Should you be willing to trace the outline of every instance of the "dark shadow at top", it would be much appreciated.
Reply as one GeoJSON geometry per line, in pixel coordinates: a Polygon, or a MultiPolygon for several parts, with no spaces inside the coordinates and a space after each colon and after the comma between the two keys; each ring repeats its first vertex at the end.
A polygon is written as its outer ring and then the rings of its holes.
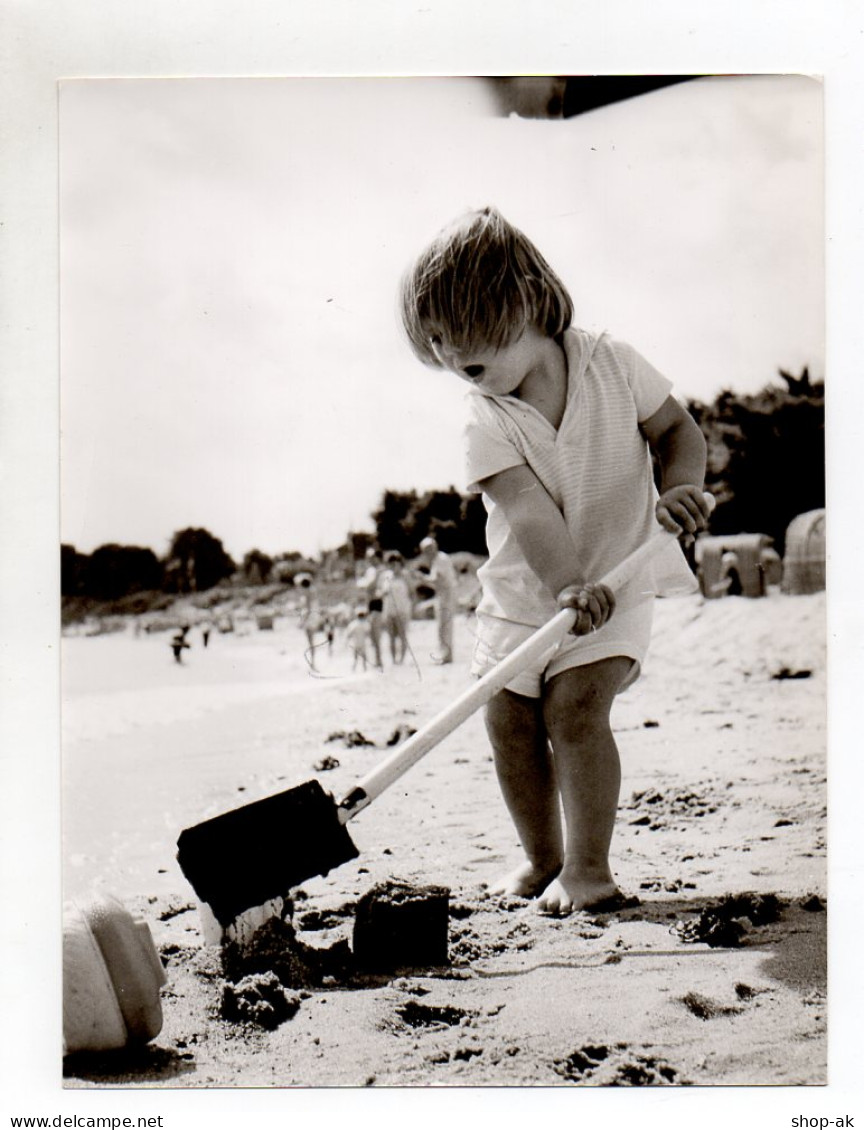
{"type": "Polygon", "coordinates": [[[696,75],[584,75],[580,76],[502,76],[489,79],[499,111],[504,117],[513,114],[526,118],[567,119],[609,105],[704,76],[696,75]]]}

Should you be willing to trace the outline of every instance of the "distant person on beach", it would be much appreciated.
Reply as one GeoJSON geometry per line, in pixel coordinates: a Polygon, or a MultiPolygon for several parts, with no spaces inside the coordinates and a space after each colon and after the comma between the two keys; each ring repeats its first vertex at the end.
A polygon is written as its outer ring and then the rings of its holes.
{"type": "Polygon", "coordinates": [[[403,555],[395,551],[389,551],[384,557],[385,571],[379,584],[383,595],[383,626],[390,639],[391,656],[394,664],[402,664],[408,649],[408,630],[413,610],[413,601],[410,583],[406,575],[403,555]]]}
{"type": "Polygon", "coordinates": [[[358,609],[357,613],[347,626],[345,637],[353,657],[352,670],[356,670],[359,665],[365,672],[367,666],[367,660],[366,645],[370,638],[368,614],[366,609],[358,609]]]}
{"type": "Polygon", "coordinates": [[[323,629],[326,639],[328,651],[328,655],[332,655],[333,646],[335,637],[335,632],[336,624],[332,613],[325,611],[323,614],[323,629]]]}
{"type": "Polygon", "coordinates": [[[383,599],[380,589],[380,582],[383,569],[383,564],[380,552],[371,546],[367,551],[365,561],[365,568],[357,582],[358,587],[364,595],[367,602],[369,640],[372,650],[372,660],[375,667],[383,671],[381,648],[381,640],[383,629],[383,599]]]}
{"type": "Polygon", "coordinates": [[[189,649],[191,646],[186,637],[190,628],[185,624],[171,639],[171,647],[176,663],[182,663],[182,654],[185,649],[189,649]]]}
{"type": "Polygon", "coordinates": [[[438,637],[438,652],[434,659],[437,664],[447,664],[453,662],[453,621],[457,604],[457,582],[455,568],[448,555],[441,551],[435,538],[430,536],[423,539],[420,544],[420,557],[429,570],[428,580],[434,591],[434,606],[438,637]]]}
{"type": "Polygon", "coordinates": [[[415,356],[431,367],[452,372],[471,387],[466,435],[469,489],[482,493],[488,513],[489,558],[478,573],[482,588],[472,673],[480,677],[564,606],[577,612],[571,635],[532,669],[521,673],[489,702],[485,715],[500,785],[526,858],[490,888],[494,892],[537,899],[542,912],[561,915],[621,898],[608,860],[620,788],[620,761],[609,718],[614,697],[637,678],[650,639],[653,593],[665,588],[692,591],[693,577],[676,542],[656,561],[616,596],[597,580],[650,537],[658,524],[691,540],[706,524],[709,510],[702,492],[707,448],[697,424],[670,394],[672,384],[627,344],[573,327],[573,304],[563,284],[534,245],[491,207],[462,216],[425,249],[402,279],[402,320],[415,356]],[[658,457],[661,480],[659,498],[652,476],[651,452],[658,457]]]}
{"type": "Polygon", "coordinates": [[[311,670],[316,671],[315,652],[319,644],[316,637],[325,631],[325,620],[314,586],[314,580],[310,573],[298,573],[294,579],[294,583],[301,591],[300,616],[300,626],[305,633],[307,641],[306,659],[311,670]]]}

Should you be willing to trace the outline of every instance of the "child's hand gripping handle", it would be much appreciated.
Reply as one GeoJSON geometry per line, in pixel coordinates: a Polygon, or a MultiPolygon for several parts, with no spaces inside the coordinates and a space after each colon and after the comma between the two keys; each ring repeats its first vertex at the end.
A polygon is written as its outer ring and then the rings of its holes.
{"type": "MultiPolygon", "coordinates": [[[[564,608],[448,706],[403,743],[387,758],[363,778],[339,804],[339,819],[344,824],[365,807],[427,753],[502,689],[517,675],[555,647],[573,627],[577,613],[573,608],[564,608]]],[[[664,529],[658,529],[649,539],[598,581],[614,591],[621,588],[640,571],[646,562],[679,536],[664,529]]],[[[714,496],[705,495],[709,511],[714,507],[714,496]]]]}

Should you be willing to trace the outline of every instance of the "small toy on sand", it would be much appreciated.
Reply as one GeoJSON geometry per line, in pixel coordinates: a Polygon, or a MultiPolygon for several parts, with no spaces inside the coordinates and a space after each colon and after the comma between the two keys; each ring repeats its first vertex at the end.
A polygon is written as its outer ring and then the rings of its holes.
{"type": "Polygon", "coordinates": [[[83,902],[71,901],[63,907],[63,1032],[64,1054],[91,1051],[104,1051],[147,1042],[157,1036],[162,1026],[160,991],[167,979],[147,923],[131,914],[119,900],[109,895],[100,895],[83,902]]]}

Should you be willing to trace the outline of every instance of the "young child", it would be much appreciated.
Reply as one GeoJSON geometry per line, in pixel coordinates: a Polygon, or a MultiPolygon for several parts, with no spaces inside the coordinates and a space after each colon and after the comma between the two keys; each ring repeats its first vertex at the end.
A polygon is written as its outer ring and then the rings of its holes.
{"type": "MultiPolygon", "coordinates": [[[[708,511],[702,491],[707,449],[698,426],[670,394],[671,384],[630,346],[572,327],[572,302],[560,280],[534,245],[491,207],[467,214],[435,239],[404,276],[401,291],[402,320],[414,353],[427,365],[452,372],[471,386],[466,434],[468,479],[472,490],[481,491],[488,514],[488,561],[477,573],[482,586],[472,673],[482,675],[564,606],[578,610],[572,634],[534,670],[523,673],[488,703],[486,721],[501,789],[525,853],[525,861],[490,888],[495,892],[534,898],[542,911],[555,915],[595,906],[619,896],[608,858],[620,787],[620,761],[609,718],[614,697],[637,678],[649,640],[656,575],[651,567],[616,596],[596,581],[662,526],[689,539],[706,526],[708,511]],[[659,499],[652,476],[651,452],[658,456],[661,477],[659,499]]],[[[677,542],[664,557],[667,587],[693,590],[694,582],[677,542]]]]}
{"type": "Polygon", "coordinates": [[[412,618],[413,602],[411,587],[405,573],[404,559],[401,553],[389,550],[384,559],[386,570],[381,577],[380,590],[383,595],[383,607],[382,614],[384,628],[390,638],[391,657],[394,664],[402,664],[409,647],[408,638],[408,627],[412,618]]]}
{"type": "Polygon", "coordinates": [[[345,637],[353,656],[352,670],[356,670],[359,665],[364,672],[367,667],[367,660],[366,645],[370,638],[369,623],[366,609],[361,608],[356,611],[355,618],[350,621],[346,629],[345,637]]]}

